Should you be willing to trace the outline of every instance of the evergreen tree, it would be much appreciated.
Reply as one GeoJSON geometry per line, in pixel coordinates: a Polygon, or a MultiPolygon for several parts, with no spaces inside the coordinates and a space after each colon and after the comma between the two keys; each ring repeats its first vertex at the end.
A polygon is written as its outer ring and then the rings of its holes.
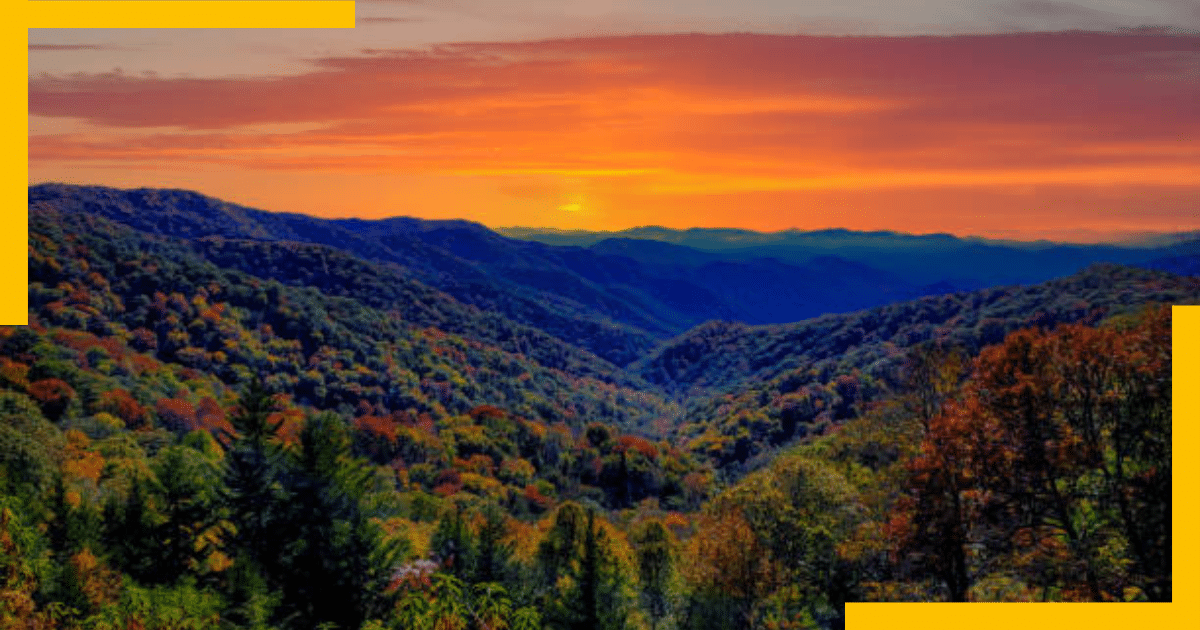
{"type": "Polygon", "coordinates": [[[637,531],[634,540],[640,580],[642,606],[649,618],[651,630],[656,630],[669,611],[668,592],[672,569],[670,534],[660,521],[649,521],[637,531]]]}
{"type": "Polygon", "coordinates": [[[300,448],[289,490],[294,499],[287,532],[295,541],[296,553],[290,557],[284,579],[285,609],[295,627],[315,627],[327,622],[341,628],[359,628],[365,620],[379,615],[389,608],[390,598],[383,593],[393,571],[405,549],[399,541],[386,542],[379,526],[371,520],[366,504],[372,473],[363,460],[351,457],[349,429],[339,416],[326,413],[308,418],[300,437],[300,448]]]}
{"type": "Polygon", "coordinates": [[[232,618],[251,625],[263,624],[276,601],[270,594],[278,585],[284,564],[284,555],[289,538],[278,528],[285,516],[286,496],[282,481],[286,471],[283,451],[276,438],[282,422],[270,418],[278,409],[278,404],[257,377],[249,383],[229,421],[234,431],[223,431],[223,438],[230,444],[224,460],[225,501],[235,532],[229,545],[236,560],[225,581],[230,607],[225,613],[232,618]]]}
{"type": "Polygon", "coordinates": [[[105,534],[104,525],[100,511],[88,501],[80,501],[75,505],[68,499],[66,486],[61,477],[56,480],[54,492],[50,499],[50,508],[54,518],[48,523],[47,533],[54,563],[60,570],[58,588],[55,592],[55,599],[78,611],[84,611],[89,608],[78,573],[70,559],[85,548],[95,555],[101,550],[101,541],[105,534]]]}
{"type": "Polygon", "coordinates": [[[105,545],[115,566],[142,582],[157,582],[160,576],[158,564],[160,549],[154,534],[161,523],[161,518],[152,505],[150,486],[151,482],[140,477],[134,477],[127,497],[122,501],[114,497],[105,507],[105,545]]]}
{"type": "Polygon", "coordinates": [[[49,576],[50,570],[46,542],[34,524],[28,521],[29,507],[19,498],[0,493],[0,628],[54,628],[53,619],[44,611],[38,611],[36,597],[49,576]]]}
{"type": "Polygon", "coordinates": [[[229,421],[235,432],[224,432],[224,437],[231,442],[225,461],[225,478],[231,519],[237,527],[236,545],[240,553],[249,555],[266,567],[278,558],[279,545],[278,536],[271,531],[272,521],[278,515],[285,498],[281,480],[284,470],[283,452],[277,441],[277,434],[282,422],[270,418],[280,408],[260,380],[255,379],[248,385],[229,421]]]}
{"type": "Polygon", "coordinates": [[[601,627],[599,593],[601,586],[601,535],[596,530],[594,509],[588,511],[583,543],[583,554],[580,562],[576,586],[576,594],[577,610],[575,623],[571,625],[576,630],[593,630],[601,627]]]}
{"type": "Polygon", "coordinates": [[[539,544],[537,554],[538,564],[542,571],[544,583],[553,589],[561,574],[570,571],[572,561],[579,557],[579,545],[582,538],[585,516],[582,508],[574,502],[567,502],[560,506],[555,515],[555,522],[539,544]]]}
{"type": "Polygon", "coordinates": [[[159,554],[156,566],[159,583],[172,583],[187,575],[199,575],[205,559],[217,549],[215,530],[224,520],[218,501],[222,482],[217,464],[194,449],[186,446],[171,446],[160,452],[154,467],[159,483],[160,508],[163,518],[155,533],[159,554]]]}
{"type": "Polygon", "coordinates": [[[80,500],[74,506],[69,498],[66,485],[60,475],[56,480],[49,506],[53,516],[47,527],[47,533],[52,547],[60,561],[86,547],[96,551],[100,551],[100,542],[104,533],[101,513],[90,501],[80,500]]]}
{"type": "Polygon", "coordinates": [[[440,562],[443,570],[461,580],[472,577],[476,574],[476,541],[466,522],[461,506],[456,505],[453,510],[444,514],[430,540],[430,553],[440,562]]]}
{"type": "Polygon", "coordinates": [[[505,513],[496,504],[488,504],[483,511],[483,521],[477,536],[477,549],[475,561],[474,583],[494,583],[503,581],[506,569],[513,553],[513,543],[503,541],[508,532],[505,513]]]}
{"type": "Polygon", "coordinates": [[[625,627],[626,605],[621,588],[623,582],[609,541],[603,530],[597,523],[594,509],[586,510],[574,503],[566,503],[560,508],[553,526],[539,546],[538,555],[547,588],[544,604],[549,626],[566,630],[618,630],[625,627]]]}

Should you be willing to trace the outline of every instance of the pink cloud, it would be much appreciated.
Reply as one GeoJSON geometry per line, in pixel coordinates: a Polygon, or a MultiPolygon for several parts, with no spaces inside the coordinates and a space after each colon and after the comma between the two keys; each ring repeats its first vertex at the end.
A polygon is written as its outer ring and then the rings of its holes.
{"type": "Polygon", "coordinates": [[[89,51],[112,50],[111,46],[87,44],[29,44],[28,51],[35,52],[79,51],[89,51]]]}
{"type": "Polygon", "coordinates": [[[320,168],[455,172],[640,172],[656,170],[695,175],[779,179],[829,178],[867,182],[875,172],[885,181],[958,181],[945,173],[1001,172],[978,182],[1007,181],[1033,169],[1058,170],[1047,181],[1109,177],[1122,170],[1140,178],[1160,167],[1180,181],[1200,165],[1200,156],[1185,143],[1200,129],[1200,36],[1138,32],[1122,34],[1073,33],[901,38],[728,35],[648,35],[499,43],[456,43],[423,50],[365,50],[359,56],[316,59],[313,71],[293,76],[206,79],[130,76],[117,74],[38,77],[30,80],[30,113],[38,116],[79,118],[112,130],[95,134],[34,135],[30,141],[31,160],[187,160],[257,165],[261,168],[320,168]],[[260,131],[261,126],[306,123],[315,128],[287,133],[260,131]]]}

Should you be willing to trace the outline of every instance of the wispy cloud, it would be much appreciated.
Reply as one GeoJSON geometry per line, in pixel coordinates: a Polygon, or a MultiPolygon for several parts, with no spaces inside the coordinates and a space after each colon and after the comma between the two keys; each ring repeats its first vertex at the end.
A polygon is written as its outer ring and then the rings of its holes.
{"type": "Polygon", "coordinates": [[[356,17],[357,24],[386,24],[409,23],[417,23],[425,21],[424,19],[412,17],[391,17],[385,16],[371,17],[356,17]]]}
{"type": "Polygon", "coordinates": [[[591,181],[615,194],[712,195],[792,191],[1053,186],[1125,184],[1195,188],[1200,178],[1200,151],[1192,141],[1200,131],[1200,37],[1151,33],[1077,33],[903,38],[849,38],[748,35],[656,35],[494,43],[461,43],[420,50],[379,50],[315,60],[315,71],[293,76],[209,79],[103,75],[37,77],[29,81],[31,115],[80,119],[102,129],[94,133],[54,133],[51,123],[30,138],[30,163],[203,164],[259,170],[421,173],[591,181]],[[302,127],[279,132],[278,125],[302,127]]]}
{"type": "Polygon", "coordinates": [[[1119,31],[1169,32],[1180,33],[1194,32],[1200,25],[1200,13],[1192,0],[1148,0],[1136,3],[1102,0],[1082,0],[1073,2],[1061,0],[1013,0],[987,5],[980,14],[995,28],[1006,31],[1039,31],[1074,30],[1119,31]]]}
{"type": "Polygon", "coordinates": [[[115,50],[114,46],[86,44],[34,44],[30,43],[28,49],[31,51],[48,52],[46,51],[90,51],[115,50]]]}

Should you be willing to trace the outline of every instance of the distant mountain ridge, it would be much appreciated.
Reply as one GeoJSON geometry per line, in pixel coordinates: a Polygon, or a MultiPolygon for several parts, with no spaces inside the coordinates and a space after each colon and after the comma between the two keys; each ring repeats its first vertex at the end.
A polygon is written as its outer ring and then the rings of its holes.
{"type": "Polygon", "coordinates": [[[1200,255],[1183,255],[1179,256],[1170,256],[1162,258],[1158,258],[1139,265],[1144,268],[1170,272],[1180,275],[1188,275],[1193,276],[1200,275],[1200,255]]]}
{"type": "Polygon", "coordinates": [[[935,234],[917,235],[886,231],[862,232],[843,229],[830,229],[809,231],[789,230],[768,233],[726,228],[693,228],[680,230],[651,226],[612,232],[565,231],[530,228],[500,228],[496,231],[512,237],[560,245],[574,245],[595,248],[612,239],[638,239],[682,246],[735,259],[771,257],[797,265],[829,254],[891,273],[920,287],[945,282],[959,289],[1040,282],[1074,273],[1094,263],[1140,264],[1154,259],[1200,253],[1200,234],[1193,232],[1148,237],[1107,244],[1068,244],[1041,240],[1028,242],[935,234]]]}
{"type": "MultiPolygon", "coordinates": [[[[297,278],[297,270],[277,265],[273,274],[284,281],[314,283],[333,295],[356,291],[354,297],[372,303],[372,292],[397,302],[405,295],[424,303],[466,304],[497,322],[491,331],[472,335],[491,344],[516,335],[527,339],[534,330],[563,347],[543,359],[547,365],[586,365],[590,361],[572,353],[589,352],[616,368],[647,361],[646,356],[661,343],[712,319],[756,325],[796,323],[825,314],[853,312],[922,297],[1003,285],[1032,284],[1072,273],[1097,262],[1148,264],[1154,260],[1174,271],[1197,253],[1197,242],[1188,240],[1154,247],[1027,244],[1017,247],[941,234],[917,236],[890,232],[856,232],[840,229],[766,234],[742,230],[638,228],[617,239],[608,233],[556,233],[578,240],[605,237],[583,245],[556,245],[512,238],[465,220],[436,221],[399,217],[377,220],[320,218],[248,208],[188,191],[45,184],[29,187],[30,209],[106,218],[147,234],[192,241],[194,249],[214,262],[261,274],[261,260],[280,261],[297,255],[283,244],[296,243],[331,248],[331,254],[318,254],[346,269],[355,264],[378,290],[340,286],[335,276],[297,278]],[[254,241],[278,246],[252,246],[254,241]]],[[[408,311],[415,317],[444,329],[466,332],[478,323],[455,327],[445,315],[459,306],[408,311]]],[[[584,371],[593,374],[604,369],[593,365],[584,371]]],[[[479,322],[477,314],[459,320],[479,322]]]]}
{"type": "MultiPolygon", "coordinates": [[[[274,370],[278,388],[319,405],[341,406],[365,397],[390,409],[458,413],[480,404],[495,405],[550,422],[600,420],[682,444],[735,467],[855,414],[895,389],[894,376],[910,348],[935,340],[973,352],[1019,328],[1101,320],[1155,303],[1200,303],[1200,278],[1106,263],[1049,282],[961,291],[952,278],[923,288],[895,275],[840,256],[814,255],[802,264],[767,256],[740,258],[665,242],[610,238],[586,248],[517,241],[466,221],[326,219],[253,210],[188,192],[46,185],[30,187],[31,321],[102,333],[115,321],[160,360],[214,373],[225,382],[241,381],[246,369],[274,370]],[[797,416],[794,408],[800,398],[816,405],[797,416]],[[795,320],[754,324],[786,312],[795,320]]],[[[1196,257],[1157,257],[1146,263],[1186,272],[1196,257]]],[[[831,231],[825,238],[858,238],[850,231],[831,231]]]]}
{"type": "MultiPolygon", "coordinates": [[[[460,220],[436,221],[399,217],[379,220],[329,219],[252,209],[187,191],[147,189],[128,190],[47,183],[29,188],[29,205],[107,218],[147,233],[186,239],[216,238],[309,243],[330,246],[367,260],[397,266],[395,271],[438,289],[463,302],[572,342],[620,366],[628,363],[660,341],[710,319],[725,319],[757,324],[796,321],[829,312],[849,311],[926,294],[930,288],[869,266],[827,255],[798,263],[769,256],[719,256],[684,247],[669,248],[643,240],[610,241],[590,248],[551,245],[509,238],[475,223],[460,220]]],[[[939,285],[933,291],[963,286],[939,285]]]]}

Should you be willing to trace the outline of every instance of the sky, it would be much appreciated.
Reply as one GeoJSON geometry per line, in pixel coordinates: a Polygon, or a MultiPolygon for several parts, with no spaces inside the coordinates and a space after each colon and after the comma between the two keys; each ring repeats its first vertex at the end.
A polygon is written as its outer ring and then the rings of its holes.
{"type": "Polygon", "coordinates": [[[763,0],[358,0],[358,28],[290,30],[30,30],[30,183],[49,181],[119,186],[185,188],[253,207],[325,216],[463,218],[489,225],[614,230],[637,226],[893,230],[1096,242],[1144,232],[1200,230],[1200,4],[1190,0],[845,0],[840,3],[763,0]]]}

